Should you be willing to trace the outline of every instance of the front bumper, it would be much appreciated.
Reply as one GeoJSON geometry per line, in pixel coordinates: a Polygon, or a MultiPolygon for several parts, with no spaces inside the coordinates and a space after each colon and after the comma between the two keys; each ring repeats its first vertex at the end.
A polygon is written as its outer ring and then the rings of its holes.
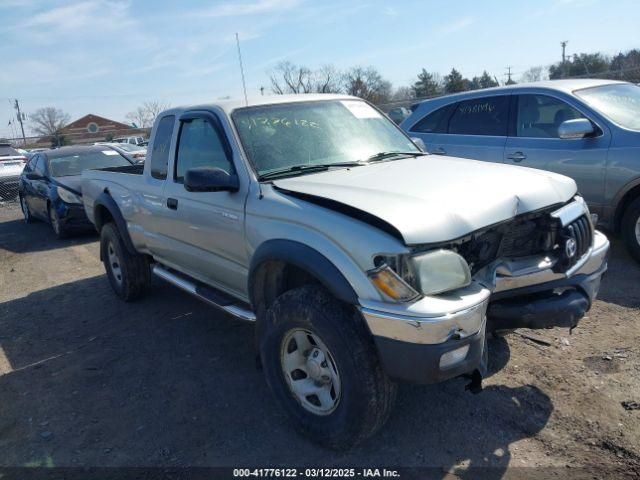
{"type": "Polygon", "coordinates": [[[574,327],[590,307],[597,294],[602,274],[606,271],[609,242],[601,232],[595,232],[593,246],[569,272],[558,273],[538,262],[539,269],[496,269],[490,281],[475,281],[467,288],[451,294],[426,297],[410,305],[362,301],[361,312],[373,336],[382,363],[388,374],[395,379],[419,383],[434,383],[468,373],[480,368],[483,355],[485,331],[506,328],[549,328],[555,326],[574,327]],[[467,353],[443,367],[443,356],[467,346],[467,353]]]}
{"type": "Polygon", "coordinates": [[[72,230],[77,230],[94,229],[93,224],[88,219],[83,205],[68,204],[59,200],[55,205],[56,211],[61,223],[65,229],[72,230]]]}

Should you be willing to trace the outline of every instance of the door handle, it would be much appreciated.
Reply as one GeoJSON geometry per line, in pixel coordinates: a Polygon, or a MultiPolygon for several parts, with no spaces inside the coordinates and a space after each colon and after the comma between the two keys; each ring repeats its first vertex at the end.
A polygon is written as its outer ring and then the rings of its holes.
{"type": "Polygon", "coordinates": [[[445,149],[441,147],[436,147],[432,153],[438,155],[446,155],[446,151],[445,149]]]}
{"type": "Polygon", "coordinates": [[[178,206],[178,199],[172,198],[167,198],[167,199],[166,203],[168,208],[173,210],[177,210],[178,206]]]}
{"type": "Polygon", "coordinates": [[[516,162],[520,162],[528,157],[522,152],[518,151],[507,155],[507,158],[512,160],[516,162]]]}

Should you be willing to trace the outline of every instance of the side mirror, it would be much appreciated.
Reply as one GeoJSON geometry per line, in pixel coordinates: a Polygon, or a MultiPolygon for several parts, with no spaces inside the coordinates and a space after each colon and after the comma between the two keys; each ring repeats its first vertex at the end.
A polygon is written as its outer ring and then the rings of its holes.
{"type": "Polygon", "coordinates": [[[29,172],[26,174],[26,178],[29,180],[40,180],[44,178],[40,173],[34,172],[29,172]]]}
{"type": "Polygon", "coordinates": [[[583,119],[573,119],[562,122],[558,128],[558,136],[562,139],[580,139],[593,134],[595,130],[593,124],[587,119],[581,118],[583,119]]]}
{"type": "Polygon", "coordinates": [[[412,142],[423,152],[427,152],[427,148],[423,140],[419,138],[415,137],[411,137],[412,142]]]}
{"type": "Polygon", "coordinates": [[[237,174],[230,174],[220,168],[212,167],[198,167],[187,170],[184,180],[184,186],[187,191],[194,192],[212,192],[225,191],[234,192],[239,190],[239,180],[237,174]]]}

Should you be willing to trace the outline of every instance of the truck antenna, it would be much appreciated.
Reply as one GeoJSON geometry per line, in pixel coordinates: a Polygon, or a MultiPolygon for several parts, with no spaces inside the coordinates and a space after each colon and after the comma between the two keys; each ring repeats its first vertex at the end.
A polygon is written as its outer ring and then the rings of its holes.
{"type": "Polygon", "coordinates": [[[244,93],[245,105],[248,106],[248,102],[247,95],[245,79],[243,65],[241,53],[238,33],[235,33],[236,40],[238,53],[239,63],[241,73],[243,88],[244,93]]]}

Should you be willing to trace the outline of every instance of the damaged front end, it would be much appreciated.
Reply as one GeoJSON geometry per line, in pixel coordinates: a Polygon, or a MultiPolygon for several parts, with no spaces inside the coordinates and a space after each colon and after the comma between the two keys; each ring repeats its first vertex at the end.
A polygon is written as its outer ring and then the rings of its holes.
{"type": "MultiPolygon", "coordinates": [[[[601,277],[607,267],[608,241],[604,235],[594,230],[588,210],[581,198],[577,197],[568,203],[517,216],[507,221],[488,227],[446,244],[414,246],[410,258],[433,251],[453,251],[467,262],[471,281],[464,287],[437,294],[425,294],[409,303],[392,305],[363,301],[362,312],[375,340],[383,363],[393,377],[420,383],[429,383],[463,375],[473,379],[469,386],[472,391],[479,391],[482,375],[486,367],[485,334],[489,332],[519,328],[544,328],[563,327],[574,328],[589,309],[598,291],[601,277]],[[442,358],[447,359],[443,367],[442,358]]],[[[416,283],[406,260],[381,257],[379,261],[393,269],[399,277],[419,290],[420,282],[416,283]]]]}

